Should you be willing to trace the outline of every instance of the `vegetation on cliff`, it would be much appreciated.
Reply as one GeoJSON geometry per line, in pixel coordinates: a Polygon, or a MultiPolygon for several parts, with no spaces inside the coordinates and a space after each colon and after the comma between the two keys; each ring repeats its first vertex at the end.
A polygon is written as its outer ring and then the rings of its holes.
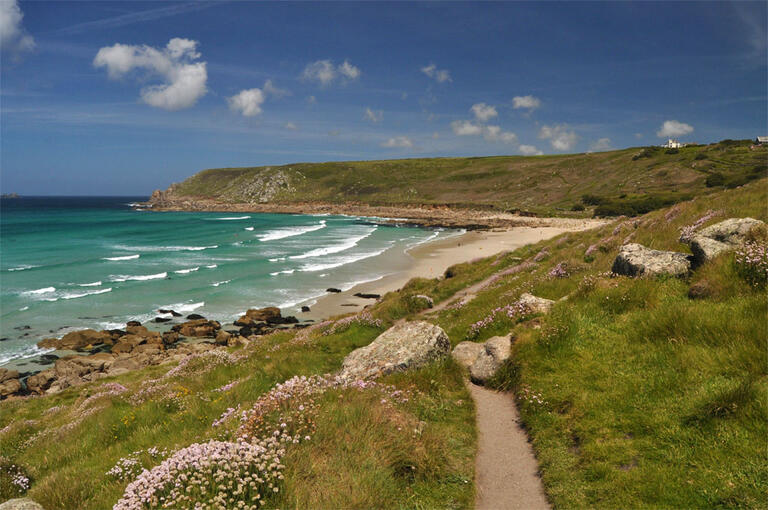
{"type": "Polygon", "coordinates": [[[0,498],[25,493],[49,508],[106,508],[136,492],[135,478],[162,485],[164,470],[140,476],[141,469],[160,466],[165,457],[196,459],[215,449],[225,458],[244,430],[259,438],[277,431],[279,463],[257,482],[245,466],[230,462],[204,485],[192,485],[193,475],[180,482],[201,498],[212,498],[220,491],[234,502],[241,496],[225,486],[228,480],[243,480],[269,507],[470,508],[473,500],[474,414],[458,365],[449,360],[356,386],[339,386],[321,375],[338,369],[346,353],[369,342],[400,318],[427,320],[444,328],[453,344],[514,332],[513,354],[489,384],[514,393],[541,466],[542,478],[551,502],[558,508],[717,507],[759,507],[764,505],[768,427],[768,372],[765,232],[757,232],[749,248],[723,253],[682,277],[626,278],[608,272],[621,245],[633,242],[659,250],[687,251],[679,239],[732,216],[768,220],[766,179],[735,189],[721,191],[631,219],[623,218],[595,230],[569,234],[510,252],[452,267],[442,279],[415,279],[359,315],[295,333],[278,332],[230,353],[195,357],[176,366],[155,366],[40,398],[0,402],[0,462],[28,480],[29,490],[13,483],[9,469],[0,472],[0,498]],[[525,293],[557,301],[547,314],[511,314],[506,311],[525,293]]]}
{"type": "Polygon", "coordinates": [[[172,200],[209,199],[225,204],[356,203],[379,206],[409,206],[430,205],[501,211],[525,211],[539,214],[578,215],[598,214],[607,216],[640,214],[725,187],[734,187],[764,176],[768,171],[765,148],[751,149],[749,140],[735,142],[730,141],[669,151],[656,147],[635,148],[597,153],[527,157],[511,156],[468,158],[444,158],[349,162],[301,163],[271,167],[227,168],[205,170],[170,188],[165,197],[172,200]]]}

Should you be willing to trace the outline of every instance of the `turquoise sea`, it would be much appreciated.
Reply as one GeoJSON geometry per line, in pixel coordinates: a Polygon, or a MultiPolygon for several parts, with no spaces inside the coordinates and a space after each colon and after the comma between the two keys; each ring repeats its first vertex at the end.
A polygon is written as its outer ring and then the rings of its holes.
{"type": "Polygon", "coordinates": [[[329,287],[347,289],[359,283],[374,280],[407,267],[407,248],[454,232],[380,224],[376,218],[285,214],[156,212],[133,210],[130,205],[148,197],[30,197],[0,200],[0,366],[10,360],[40,354],[35,345],[38,340],[83,328],[106,329],[123,327],[128,320],[148,321],[158,316],[158,308],[169,308],[185,314],[192,312],[223,321],[231,321],[249,307],[280,306],[286,315],[297,313],[299,304],[309,304],[329,287]]]}

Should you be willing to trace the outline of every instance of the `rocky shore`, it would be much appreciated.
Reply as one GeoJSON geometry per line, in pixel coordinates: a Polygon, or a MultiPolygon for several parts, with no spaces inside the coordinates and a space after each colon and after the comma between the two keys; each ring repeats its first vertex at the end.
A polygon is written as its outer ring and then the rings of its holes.
{"type": "Polygon", "coordinates": [[[135,205],[135,208],[156,211],[239,212],[291,214],[331,214],[374,217],[380,218],[382,223],[400,224],[436,228],[461,228],[469,230],[481,230],[518,227],[557,227],[573,229],[579,229],[595,220],[575,218],[541,218],[522,212],[511,213],[489,210],[452,208],[448,205],[427,204],[416,206],[378,206],[355,202],[333,203],[313,202],[269,203],[232,203],[206,198],[177,195],[172,185],[168,190],[155,190],[147,202],[135,205]]]}
{"type": "Polygon", "coordinates": [[[196,314],[185,316],[172,310],[158,310],[159,313],[173,316],[161,322],[174,321],[169,331],[161,332],[151,330],[137,321],[129,321],[123,329],[101,330],[88,329],[70,332],[60,338],[47,338],[37,344],[39,348],[53,349],[61,355],[45,354],[42,363],[54,366],[38,372],[21,373],[17,370],[0,368],[0,399],[56,393],[66,388],[139,369],[147,366],[178,362],[191,354],[240,345],[246,345],[271,332],[287,329],[299,329],[311,325],[312,319],[301,322],[294,316],[282,316],[280,309],[274,306],[260,309],[249,309],[245,314],[228,326],[196,314]]]}

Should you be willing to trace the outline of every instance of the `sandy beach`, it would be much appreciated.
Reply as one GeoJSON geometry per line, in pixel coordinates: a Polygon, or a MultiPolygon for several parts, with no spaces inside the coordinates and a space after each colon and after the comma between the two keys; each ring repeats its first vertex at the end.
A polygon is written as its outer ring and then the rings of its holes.
{"type": "Polygon", "coordinates": [[[357,285],[340,293],[333,293],[298,305],[307,304],[312,308],[310,312],[295,314],[300,320],[313,319],[317,321],[338,315],[362,310],[365,305],[373,303],[374,299],[365,299],[353,296],[357,293],[385,294],[399,289],[411,279],[416,277],[433,278],[441,276],[449,266],[494,255],[506,251],[512,251],[522,246],[551,238],[566,232],[584,230],[597,227],[605,223],[601,220],[582,220],[578,222],[571,221],[561,226],[533,226],[515,227],[490,231],[471,231],[454,237],[422,244],[405,252],[410,260],[410,267],[400,272],[386,276],[378,280],[357,285]]]}

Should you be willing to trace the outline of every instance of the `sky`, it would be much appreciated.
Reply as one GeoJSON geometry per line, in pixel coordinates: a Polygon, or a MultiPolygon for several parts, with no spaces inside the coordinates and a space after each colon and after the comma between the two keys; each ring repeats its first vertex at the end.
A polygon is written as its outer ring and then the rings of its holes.
{"type": "Polygon", "coordinates": [[[660,144],[670,137],[700,143],[768,135],[767,2],[471,2],[198,2],[34,1],[0,0],[0,191],[32,195],[145,195],[207,168],[272,165],[304,162],[462,156],[563,154],[660,144]]]}

